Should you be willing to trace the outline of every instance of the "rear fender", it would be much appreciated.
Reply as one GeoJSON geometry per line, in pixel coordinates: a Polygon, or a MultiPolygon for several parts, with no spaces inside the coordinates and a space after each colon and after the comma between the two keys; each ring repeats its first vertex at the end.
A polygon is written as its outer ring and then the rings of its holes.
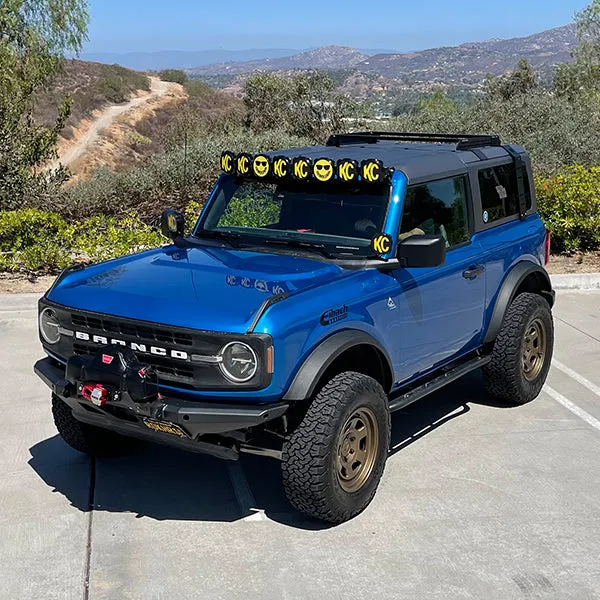
{"type": "Polygon", "coordinates": [[[552,308],[555,296],[549,276],[545,269],[530,261],[521,261],[514,266],[505,278],[496,299],[490,322],[484,340],[484,344],[493,342],[499,333],[506,311],[517,294],[523,291],[537,293],[543,296],[552,308]]]}

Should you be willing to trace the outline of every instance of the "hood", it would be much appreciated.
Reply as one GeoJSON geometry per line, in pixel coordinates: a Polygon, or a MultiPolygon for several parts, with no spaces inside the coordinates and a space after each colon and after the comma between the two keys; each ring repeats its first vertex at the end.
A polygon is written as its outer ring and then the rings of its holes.
{"type": "Polygon", "coordinates": [[[247,330],[256,313],[267,297],[284,292],[295,294],[309,287],[332,282],[350,273],[337,265],[314,259],[289,255],[210,247],[179,249],[170,246],[100,264],[69,274],[48,295],[49,300],[68,307],[135,319],[197,329],[241,333],[247,330]]]}

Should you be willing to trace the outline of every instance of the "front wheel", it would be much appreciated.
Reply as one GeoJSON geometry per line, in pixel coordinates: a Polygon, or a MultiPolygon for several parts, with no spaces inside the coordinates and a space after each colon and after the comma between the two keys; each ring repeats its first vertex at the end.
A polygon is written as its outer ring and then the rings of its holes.
{"type": "Polygon", "coordinates": [[[325,385],[314,399],[300,424],[286,441],[283,448],[282,463],[283,484],[287,496],[294,507],[305,514],[327,522],[340,523],[349,520],[364,510],[372,500],[384,470],[390,442],[390,415],[387,396],[379,383],[372,378],[355,372],[345,372],[335,377],[325,385]]]}
{"type": "Polygon", "coordinates": [[[57,396],[52,395],[52,411],[55,425],[60,435],[65,442],[74,449],[91,456],[116,456],[127,453],[134,446],[134,440],[104,429],[80,422],[74,417],[71,408],[57,396]]]}
{"type": "Polygon", "coordinates": [[[554,342],[554,330],[551,310],[546,300],[537,294],[523,293],[516,297],[507,310],[499,333],[495,341],[490,362],[483,369],[485,385],[489,393],[496,399],[507,405],[521,405],[531,401],[539,395],[547,377],[551,364],[554,342]]]}

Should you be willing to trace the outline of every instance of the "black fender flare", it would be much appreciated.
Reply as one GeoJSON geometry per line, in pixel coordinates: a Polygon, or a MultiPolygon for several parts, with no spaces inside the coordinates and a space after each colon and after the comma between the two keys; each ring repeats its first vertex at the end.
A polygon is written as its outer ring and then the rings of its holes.
{"type": "Polygon", "coordinates": [[[545,269],[529,260],[525,260],[518,263],[513,267],[505,278],[496,299],[492,315],[484,340],[484,344],[490,343],[494,341],[501,327],[506,311],[515,297],[519,288],[526,278],[533,274],[541,281],[541,286],[539,291],[552,307],[554,303],[555,296],[549,276],[545,269]]]}
{"type": "Polygon", "coordinates": [[[303,400],[311,398],[319,381],[329,366],[345,351],[355,346],[362,345],[370,345],[379,351],[386,361],[384,367],[388,368],[393,382],[393,370],[391,360],[385,348],[372,336],[361,330],[345,330],[334,334],[322,341],[310,354],[305,360],[297,372],[283,399],[284,401],[303,400]]]}

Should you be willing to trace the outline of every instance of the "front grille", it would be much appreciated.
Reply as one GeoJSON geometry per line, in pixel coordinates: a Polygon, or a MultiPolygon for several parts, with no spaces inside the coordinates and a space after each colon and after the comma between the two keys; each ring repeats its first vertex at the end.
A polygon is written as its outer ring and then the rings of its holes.
{"type": "Polygon", "coordinates": [[[64,327],[74,331],[74,336],[62,336],[59,342],[50,348],[53,354],[66,362],[73,355],[87,356],[95,355],[102,346],[111,343],[131,348],[141,363],[151,365],[156,371],[161,385],[193,391],[248,390],[264,389],[271,382],[271,375],[261,368],[259,376],[246,384],[233,384],[224,377],[217,364],[193,361],[191,356],[215,356],[226,344],[239,339],[243,335],[246,342],[252,346],[260,360],[264,360],[267,349],[272,343],[271,337],[265,334],[240,334],[192,329],[78,310],[47,303],[52,306],[64,327]]]}
{"type": "MultiPolygon", "coordinates": [[[[194,377],[194,371],[193,367],[184,364],[180,365],[173,362],[165,364],[156,359],[152,356],[147,354],[136,353],[137,358],[144,364],[150,365],[156,370],[160,383],[171,383],[176,380],[185,379],[193,381],[194,377]]],[[[74,354],[81,356],[87,356],[94,355],[97,351],[97,347],[84,345],[79,343],[74,343],[73,348],[74,354]]]]}
{"type": "Polygon", "coordinates": [[[182,332],[152,327],[141,324],[124,322],[117,320],[93,317],[85,315],[72,313],[71,316],[73,327],[93,330],[97,332],[103,332],[115,335],[121,335],[143,341],[191,347],[193,343],[192,335],[182,332]]]}

